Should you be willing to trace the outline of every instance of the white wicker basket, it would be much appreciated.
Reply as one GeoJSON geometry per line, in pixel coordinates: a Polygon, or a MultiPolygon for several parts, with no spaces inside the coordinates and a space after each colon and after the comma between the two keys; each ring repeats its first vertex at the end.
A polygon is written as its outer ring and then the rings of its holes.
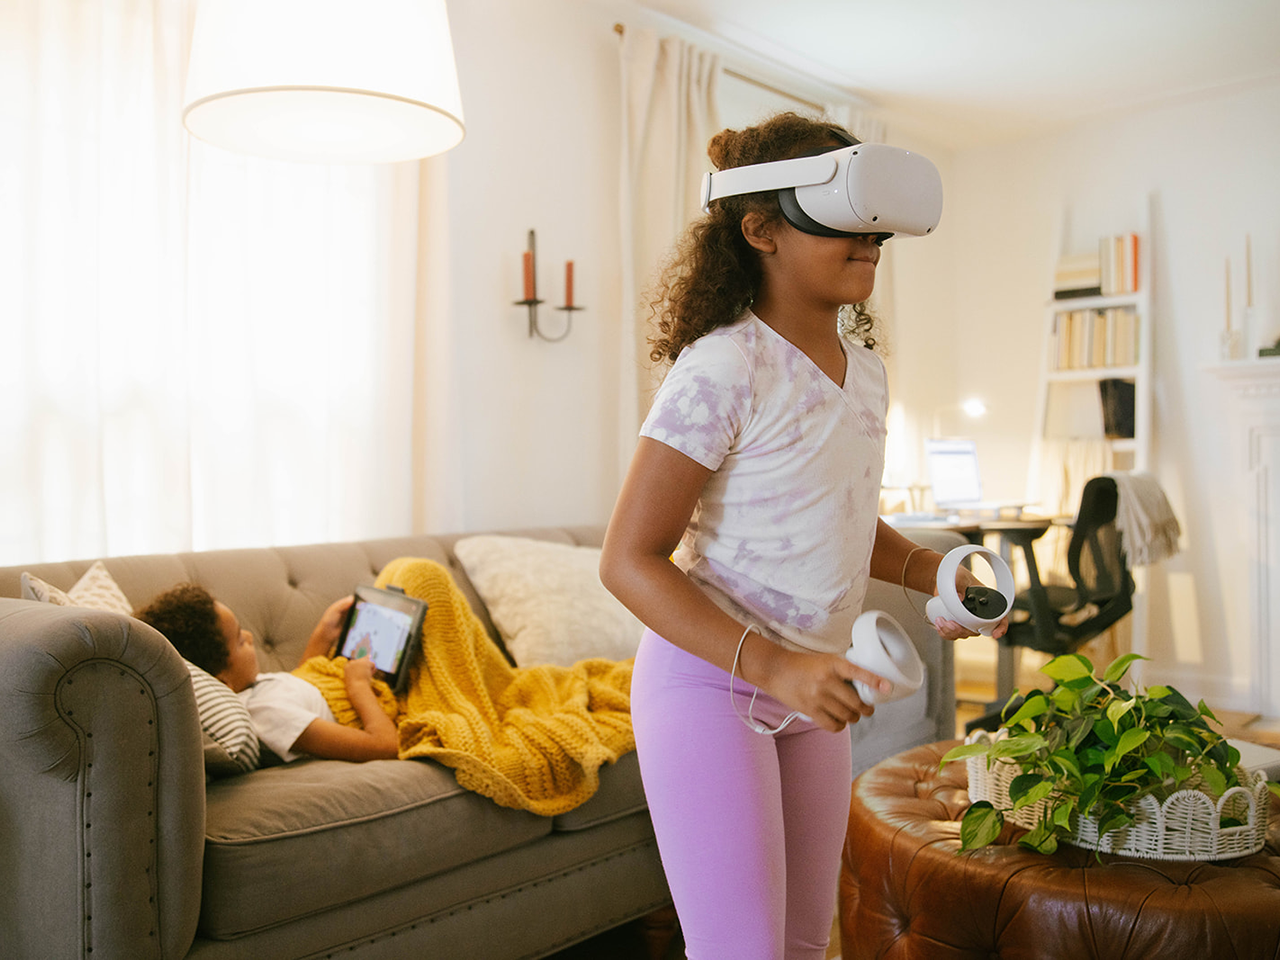
{"type": "MultiPolygon", "coordinates": [[[[1149,794],[1126,806],[1135,819],[1133,825],[1116,829],[1099,839],[1097,820],[1087,816],[1073,816],[1071,845],[1101,852],[1161,860],[1197,860],[1208,861],[1235,858],[1258,852],[1265,845],[1269,807],[1269,794],[1266,777],[1239,766],[1236,773],[1243,786],[1232,787],[1220,799],[1196,789],[1195,778],[1161,803],[1149,794]],[[1218,825],[1224,815],[1240,821],[1242,826],[1222,828],[1218,825]]],[[[1004,812],[1006,821],[1031,829],[1039,823],[1048,800],[1041,800],[1010,814],[1009,785],[1022,771],[1017,761],[997,760],[988,769],[986,756],[966,758],[970,800],[986,800],[1004,812]]],[[[977,731],[965,740],[969,743],[992,739],[985,731],[977,731]]],[[[1007,730],[1001,728],[995,738],[1007,735],[1007,730]]]]}

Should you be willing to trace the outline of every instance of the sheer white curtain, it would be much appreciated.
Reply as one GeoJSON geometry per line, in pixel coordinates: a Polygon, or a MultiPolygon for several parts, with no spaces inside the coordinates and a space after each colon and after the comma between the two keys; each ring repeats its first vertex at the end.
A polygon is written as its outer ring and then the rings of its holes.
{"type": "Polygon", "coordinates": [[[188,138],[179,114],[194,0],[6,0],[0,7],[0,405],[0,563],[404,533],[411,521],[410,463],[416,166],[346,167],[275,163],[234,156],[188,138]]]}
{"type": "Polygon", "coordinates": [[[624,471],[634,449],[636,434],[651,399],[654,380],[648,354],[649,312],[643,296],[676,238],[698,213],[701,176],[710,166],[705,154],[707,141],[719,128],[715,93],[720,72],[719,57],[675,37],[661,37],[651,29],[627,28],[621,39],[622,117],[621,225],[622,229],[622,339],[620,375],[619,464],[624,471]]]}

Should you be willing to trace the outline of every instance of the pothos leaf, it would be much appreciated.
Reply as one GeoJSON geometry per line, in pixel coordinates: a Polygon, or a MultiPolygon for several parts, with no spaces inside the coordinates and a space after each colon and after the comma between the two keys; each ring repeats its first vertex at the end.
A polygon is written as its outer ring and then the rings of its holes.
{"type": "Polygon", "coordinates": [[[1127,671],[1130,665],[1136,660],[1147,658],[1135,653],[1128,653],[1116,659],[1106,667],[1102,678],[1107,682],[1115,683],[1119,681],[1127,671]]]}
{"type": "Polygon", "coordinates": [[[1210,765],[1203,765],[1200,769],[1200,773],[1204,786],[1208,792],[1220,797],[1226,792],[1227,786],[1226,777],[1217,767],[1210,765]]]}
{"type": "Polygon", "coordinates": [[[1043,854],[1049,855],[1056,851],[1058,844],[1055,825],[1051,822],[1047,823],[1043,821],[1019,839],[1019,845],[1032,849],[1043,854]]]}
{"type": "Polygon", "coordinates": [[[1050,709],[1049,701],[1041,693],[1028,698],[1016,712],[1006,721],[1005,725],[1011,728],[1026,720],[1042,715],[1050,709]]]}
{"type": "Polygon", "coordinates": [[[1130,698],[1125,700],[1115,699],[1107,706],[1106,713],[1107,718],[1115,729],[1119,729],[1120,720],[1128,713],[1132,710],[1136,703],[1135,699],[1130,698]]]}
{"type": "Polygon", "coordinates": [[[1067,654],[1052,659],[1042,667],[1041,671],[1051,678],[1061,683],[1077,680],[1091,676],[1093,669],[1092,663],[1084,656],[1080,654],[1067,654]]]}
{"type": "Polygon", "coordinates": [[[978,742],[978,743],[960,745],[949,750],[940,760],[940,768],[953,761],[986,754],[990,744],[978,742]]]}
{"type": "Polygon", "coordinates": [[[996,839],[1003,825],[1003,816],[989,801],[977,801],[972,804],[962,817],[960,834],[962,851],[977,849],[988,845],[996,839]]]}
{"type": "Polygon", "coordinates": [[[1033,804],[1047,797],[1054,790],[1054,784],[1052,780],[1045,779],[1034,785],[1015,801],[1013,807],[1014,811],[1033,804]]]}

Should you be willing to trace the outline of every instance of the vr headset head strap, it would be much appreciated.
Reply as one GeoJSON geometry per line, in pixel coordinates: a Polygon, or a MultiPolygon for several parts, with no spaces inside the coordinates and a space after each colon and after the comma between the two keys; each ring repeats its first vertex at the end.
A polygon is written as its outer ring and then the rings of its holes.
{"type": "Polygon", "coordinates": [[[702,208],[706,213],[712,201],[730,196],[786,189],[790,187],[820,184],[830,181],[837,173],[838,161],[828,153],[820,155],[731,168],[713,173],[704,173],[701,190],[702,208]]]}

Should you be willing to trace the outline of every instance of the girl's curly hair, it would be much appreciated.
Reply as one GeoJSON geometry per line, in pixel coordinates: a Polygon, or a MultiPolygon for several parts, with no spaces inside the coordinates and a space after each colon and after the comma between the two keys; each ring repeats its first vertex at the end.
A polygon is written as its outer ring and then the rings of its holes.
{"type": "MultiPolygon", "coordinates": [[[[658,332],[650,338],[652,362],[673,362],[685,346],[714,329],[735,322],[754,301],[762,275],[759,256],[742,235],[741,221],[748,212],[761,212],[771,223],[783,219],[775,191],[724,197],[713,202],[708,213],[688,228],[661,273],[650,305],[658,332]]],[[[717,170],[810,155],[859,141],[838,125],[786,112],[744,130],[724,130],[710,139],[707,154],[717,170]]],[[[864,303],[845,308],[840,319],[840,333],[861,340],[868,349],[876,345],[871,333],[874,321],[864,303]]]]}
{"type": "Polygon", "coordinates": [[[221,631],[214,599],[203,587],[189,583],[183,583],[157,596],[148,604],[134,613],[134,617],[153,627],[167,639],[186,660],[215,676],[227,668],[230,661],[226,639],[221,631]]]}

